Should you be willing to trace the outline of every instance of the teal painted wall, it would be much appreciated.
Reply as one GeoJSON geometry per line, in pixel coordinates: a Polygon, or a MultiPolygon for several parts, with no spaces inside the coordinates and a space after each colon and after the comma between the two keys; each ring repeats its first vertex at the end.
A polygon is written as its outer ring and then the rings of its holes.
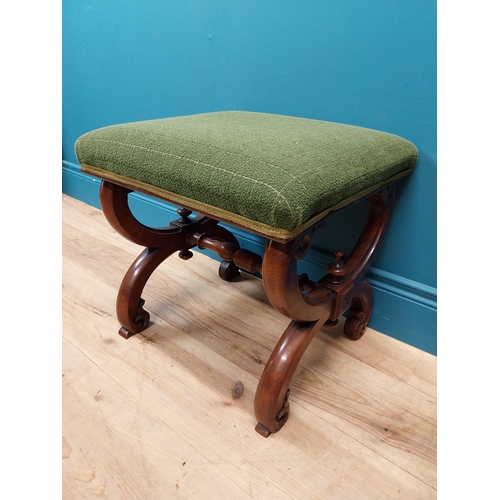
{"type": "MultiPolygon", "coordinates": [[[[398,134],[415,143],[420,152],[419,164],[411,177],[401,183],[393,219],[369,277],[376,290],[376,306],[370,326],[427,351],[436,353],[436,1],[350,0],[273,1],[253,0],[184,0],[172,1],[64,0],[63,5],[63,191],[98,207],[97,183],[79,172],[72,145],[79,135],[95,128],[116,123],[228,109],[269,112],[354,124],[398,134]]],[[[353,207],[331,222],[329,231],[324,231],[304,265],[309,274],[322,274],[329,250],[349,250],[365,215],[363,205],[353,207]]],[[[147,222],[162,218],[174,209],[137,196],[137,215],[147,222]]],[[[247,247],[262,245],[246,233],[237,233],[247,247]]]]}

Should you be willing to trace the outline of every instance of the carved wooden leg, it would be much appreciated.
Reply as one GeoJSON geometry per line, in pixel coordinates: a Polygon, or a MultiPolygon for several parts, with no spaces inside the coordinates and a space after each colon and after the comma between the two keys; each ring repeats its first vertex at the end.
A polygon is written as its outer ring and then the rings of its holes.
{"type": "Polygon", "coordinates": [[[365,280],[363,280],[355,287],[352,296],[352,300],[347,319],[344,325],[344,335],[351,340],[358,340],[364,333],[372,312],[373,306],[373,292],[370,284],[365,280]]]}
{"type": "Polygon", "coordinates": [[[148,312],[143,309],[144,301],[141,297],[144,288],[149,278],[156,268],[167,258],[173,253],[182,249],[184,241],[183,234],[178,234],[171,240],[170,245],[159,248],[146,248],[133,263],[126,274],[119,289],[116,306],[117,318],[122,326],[119,331],[120,335],[127,339],[132,335],[140,332],[148,327],[150,316],[148,312]]]}
{"type": "Polygon", "coordinates": [[[132,191],[122,186],[104,181],[101,186],[100,199],[104,214],[111,225],[117,232],[127,239],[135,243],[146,247],[128,270],[123,280],[118,294],[116,307],[118,320],[122,326],[119,331],[120,336],[127,338],[146,329],[149,322],[149,313],[143,309],[144,301],[141,296],[148,279],[154,271],[164,260],[177,251],[182,259],[189,259],[192,255],[189,249],[195,246],[187,241],[187,237],[190,231],[198,230],[203,233],[213,231],[218,234],[226,235],[227,231],[217,228],[218,221],[205,217],[189,218],[191,211],[182,208],[177,211],[181,218],[171,223],[168,227],[161,229],[150,228],[137,221],[131,212],[128,203],[128,194],[132,191]]]}
{"type": "Polygon", "coordinates": [[[304,234],[285,244],[270,241],[266,248],[262,266],[263,284],[269,299],[275,308],[293,320],[282,336],[269,358],[258,385],[254,402],[254,409],[257,422],[256,431],[267,438],[271,433],[276,432],[285,424],[289,414],[288,387],[303,354],[316,334],[330,316],[335,303],[335,296],[331,291],[308,281],[306,277],[297,277],[297,260],[305,256],[310,246],[315,229],[313,228],[304,234]],[[305,288],[309,288],[305,294],[305,288]]]}
{"type": "Polygon", "coordinates": [[[287,243],[271,241],[267,244],[262,265],[263,284],[269,300],[276,309],[293,320],[273,351],[259,382],[255,398],[256,431],[266,437],[280,429],[286,421],[289,413],[288,385],[305,350],[318,330],[324,325],[329,326],[334,325],[345,311],[350,311],[343,332],[351,340],[357,340],[363,335],[373,307],[373,292],[368,282],[363,279],[388,224],[394,202],[394,187],[388,186],[368,198],[369,208],[365,224],[354,248],[344,263],[342,252],[336,252],[334,262],[327,266],[328,273],[319,282],[313,282],[305,275],[297,277],[297,261],[305,256],[312,243],[312,239],[321,222],[287,243]]]}
{"type": "Polygon", "coordinates": [[[268,361],[259,382],[256,392],[254,403],[255,416],[258,423],[255,429],[262,436],[267,437],[272,433],[278,431],[285,423],[288,417],[289,411],[288,397],[290,392],[288,387],[295,371],[307,347],[328,318],[328,313],[315,322],[304,322],[292,321],[277,344],[268,361]]]}

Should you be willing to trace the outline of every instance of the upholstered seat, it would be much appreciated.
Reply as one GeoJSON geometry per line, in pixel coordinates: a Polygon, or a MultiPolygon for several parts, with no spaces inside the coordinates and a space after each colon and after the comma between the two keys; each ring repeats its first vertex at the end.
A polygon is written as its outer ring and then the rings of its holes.
{"type": "Polygon", "coordinates": [[[412,143],[398,136],[370,129],[336,123],[270,114],[228,111],[130,123],[100,128],[80,137],[75,146],[77,157],[84,172],[146,192],[188,208],[242,226],[271,238],[288,239],[300,233],[327,213],[366,195],[389,181],[408,174],[418,159],[418,151],[412,143]]]}

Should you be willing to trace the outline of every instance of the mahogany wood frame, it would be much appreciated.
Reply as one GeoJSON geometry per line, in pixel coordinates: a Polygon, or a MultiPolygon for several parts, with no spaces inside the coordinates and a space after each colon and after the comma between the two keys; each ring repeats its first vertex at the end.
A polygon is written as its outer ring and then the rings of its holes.
{"type": "Polygon", "coordinates": [[[150,228],[138,222],[131,212],[128,203],[129,188],[104,180],[101,185],[100,198],[104,214],[111,225],[122,236],[135,243],[146,247],[133,263],[125,275],[118,293],[116,308],[118,320],[121,326],[119,333],[125,339],[144,330],[149,326],[149,314],[143,307],[142,292],[150,276],[163,261],[177,251],[182,260],[192,257],[191,249],[196,246],[214,251],[222,260],[219,269],[219,277],[228,281],[237,277],[240,268],[261,273],[265,292],[274,307],[292,320],[274,349],[263,371],[255,394],[254,409],[257,422],[256,431],[265,437],[278,430],[286,423],[289,413],[289,384],[304,352],[321,327],[335,325],[342,314],[348,312],[343,334],[351,340],[357,340],[363,335],[373,308],[373,294],[370,284],[363,279],[390,219],[395,199],[395,183],[388,184],[367,197],[369,206],[365,223],[354,249],[344,260],[341,252],[336,252],[334,261],[328,265],[325,276],[317,282],[311,281],[307,275],[297,276],[297,261],[304,258],[311,245],[314,236],[324,222],[325,218],[287,242],[268,240],[263,257],[239,247],[238,241],[230,231],[218,225],[220,221],[204,215],[190,218],[191,211],[181,207],[177,212],[181,217],[162,230],[150,228]]]}

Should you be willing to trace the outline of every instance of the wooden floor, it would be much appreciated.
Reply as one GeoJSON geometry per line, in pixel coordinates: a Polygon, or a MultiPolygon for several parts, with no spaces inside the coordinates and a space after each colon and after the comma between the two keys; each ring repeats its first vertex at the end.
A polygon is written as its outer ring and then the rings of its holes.
{"type": "Polygon", "coordinates": [[[63,195],[63,410],[62,465],[64,499],[249,499],[426,499],[436,498],[436,358],[370,329],[358,343],[343,338],[340,328],[320,331],[306,352],[291,383],[291,416],[281,431],[266,439],[254,432],[253,399],[257,384],[271,350],[289,322],[269,305],[259,280],[246,276],[228,284],[217,277],[218,262],[197,253],[187,262],[173,256],[161,265],[149,281],[143,296],[152,319],[150,328],[126,341],[118,335],[114,308],[117,291],[124,273],[142,249],[113,232],[100,211],[63,195]],[[241,398],[233,398],[233,388],[240,383],[244,386],[241,398]]]}

